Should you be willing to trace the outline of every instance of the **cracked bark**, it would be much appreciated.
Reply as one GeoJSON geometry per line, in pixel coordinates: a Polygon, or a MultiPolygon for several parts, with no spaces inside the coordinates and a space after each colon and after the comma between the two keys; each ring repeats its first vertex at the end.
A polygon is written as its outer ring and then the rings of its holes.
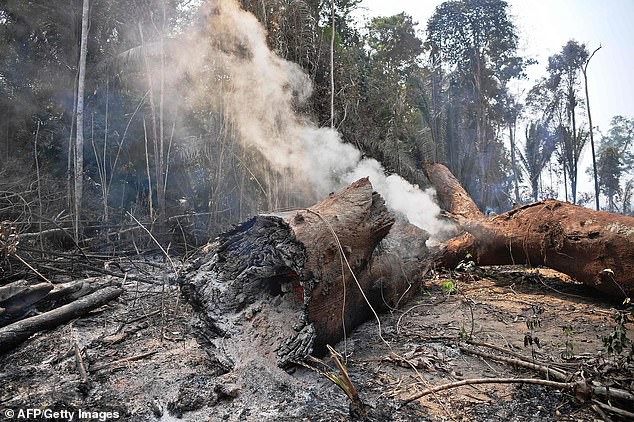
{"type": "Polygon", "coordinates": [[[439,200],[464,232],[459,236],[445,242],[440,255],[435,257],[444,266],[452,268],[470,252],[479,265],[527,264],[533,266],[546,266],[566,274],[577,280],[621,301],[634,293],[634,218],[587,208],[560,201],[549,199],[523,206],[491,218],[485,217],[446,167],[439,164],[425,165],[425,171],[437,191],[439,200]]]}

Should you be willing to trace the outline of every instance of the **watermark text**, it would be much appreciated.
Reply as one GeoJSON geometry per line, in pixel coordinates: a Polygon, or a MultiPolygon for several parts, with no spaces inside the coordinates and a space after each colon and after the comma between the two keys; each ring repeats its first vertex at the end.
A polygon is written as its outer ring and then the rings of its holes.
{"type": "Polygon", "coordinates": [[[1,411],[0,415],[3,416],[0,420],[47,420],[66,421],[70,422],[75,421],[94,421],[105,422],[111,420],[118,420],[121,416],[120,411],[109,411],[77,409],[70,410],[64,409],[40,408],[8,408],[1,411]]]}

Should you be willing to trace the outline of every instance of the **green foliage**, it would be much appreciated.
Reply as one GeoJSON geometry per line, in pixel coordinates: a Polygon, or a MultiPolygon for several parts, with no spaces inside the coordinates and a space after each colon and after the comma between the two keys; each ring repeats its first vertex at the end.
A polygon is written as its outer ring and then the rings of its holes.
{"type": "Polygon", "coordinates": [[[464,325],[460,328],[459,337],[461,341],[468,341],[471,337],[464,326],[464,325]]]}
{"type": "Polygon", "coordinates": [[[525,77],[524,68],[533,62],[517,56],[518,37],[516,28],[509,16],[507,2],[500,0],[456,0],[442,3],[428,21],[426,47],[429,52],[434,74],[432,78],[431,97],[432,133],[437,142],[441,142],[443,155],[440,159],[446,162],[474,199],[482,207],[505,208],[510,205],[506,193],[512,181],[509,161],[498,129],[500,125],[514,125],[518,110],[508,91],[507,84],[511,79],[525,77]],[[441,138],[439,123],[445,123],[441,138]]]}
{"type": "Polygon", "coordinates": [[[542,323],[540,315],[544,313],[545,311],[544,307],[540,305],[531,305],[531,313],[528,317],[526,321],[526,326],[529,331],[524,335],[524,346],[526,347],[530,346],[531,348],[532,357],[535,359],[536,357],[536,353],[535,346],[541,349],[541,343],[539,338],[537,334],[537,330],[542,327],[542,323]]]}
{"type": "Polygon", "coordinates": [[[625,309],[615,312],[613,317],[615,324],[612,332],[607,336],[603,338],[604,347],[609,356],[614,356],[620,365],[624,362],[631,363],[634,359],[634,341],[628,337],[626,324],[633,322],[634,312],[634,306],[628,297],[624,302],[625,309]]]}
{"type": "Polygon", "coordinates": [[[617,150],[622,164],[622,168],[624,172],[628,172],[634,170],[634,118],[617,115],[612,118],[607,135],[602,138],[599,150],[603,148],[612,147],[617,150]]]}
{"type": "Polygon", "coordinates": [[[441,287],[443,291],[446,295],[450,295],[456,293],[457,289],[456,285],[453,280],[445,280],[441,285],[441,287]]]}
{"type": "Polygon", "coordinates": [[[626,215],[631,212],[632,194],[634,187],[634,147],[634,119],[622,116],[614,116],[607,134],[602,137],[598,145],[597,162],[600,191],[608,198],[608,210],[612,212],[621,212],[626,215]]]}
{"type": "Polygon", "coordinates": [[[608,146],[600,150],[597,162],[599,185],[600,189],[608,197],[608,211],[614,212],[616,208],[615,203],[615,196],[620,193],[620,179],[622,171],[621,160],[621,155],[618,149],[612,146],[608,146]]]}
{"type": "Polygon", "coordinates": [[[501,70],[504,66],[517,65],[518,61],[514,54],[517,48],[518,38],[515,27],[507,13],[507,3],[502,0],[456,0],[445,2],[438,6],[427,26],[428,37],[427,42],[433,54],[440,54],[441,60],[449,65],[455,65],[463,73],[479,77],[477,74],[473,75],[474,66],[479,62],[486,64],[493,70],[501,70]]]}
{"type": "Polygon", "coordinates": [[[410,66],[415,65],[420,55],[423,51],[422,42],[416,35],[413,22],[412,17],[403,13],[387,17],[380,17],[372,19],[368,26],[368,32],[367,43],[371,50],[371,56],[374,61],[383,63],[390,69],[397,69],[404,71],[410,66]]]}
{"type": "Polygon", "coordinates": [[[544,82],[544,88],[550,92],[550,104],[545,108],[550,110],[549,118],[558,118],[557,125],[560,136],[560,159],[570,179],[573,204],[577,202],[577,187],[578,163],[583,149],[588,139],[588,134],[577,121],[578,108],[583,105],[580,92],[581,88],[580,79],[582,68],[588,59],[589,53],[584,43],[580,44],[573,40],[569,40],[559,53],[549,57],[548,66],[549,77],[544,82]]]}
{"type": "Polygon", "coordinates": [[[534,202],[538,200],[539,192],[539,179],[542,171],[550,160],[552,155],[556,148],[556,136],[550,132],[547,126],[541,122],[537,121],[530,123],[526,130],[526,139],[524,151],[519,154],[531,185],[534,202]]]}
{"type": "MultiPolygon", "coordinates": [[[[187,210],[211,214],[205,223],[218,229],[266,206],[290,206],[295,198],[282,187],[289,176],[267,166],[257,152],[244,149],[237,141],[236,128],[224,112],[223,95],[231,86],[231,77],[222,64],[203,56],[204,47],[193,63],[182,63],[181,54],[199,43],[220,44],[221,38],[204,39],[204,28],[214,11],[214,2],[184,0],[92,1],[86,87],[86,177],[100,184],[102,174],[112,189],[107,199],[111,208],[146,207],[155,185],[153,167],[147,175],[146,154],[151,168],[162,154],[151,149],[153,138],[161,138],[172,155],[166,187],[173,213],[184,213],[177,201],[186,198],[187,210]],[[162,124],[152,123],[157,115],[162,124]]],[[[504,145],[505,130],[513,128],[524,108],[507,88],[511,80],[525,77],[525,68],[533,61],[517,55],[518,33],[504,0],[451,0],[440,5],[427,23],[426,39],[421,39],[412,17],[405,13],[374,18],[363,28],[351,18],[362,0],[334,0],[335,10],[335,125],[346,141],[360,148],[365,155],[378,159],[390,172],[398,172],[413,183],[426,183],[419,170],[420,161],[445,161],[479,204],[501,210],[510,205],[511,163],[504,145]]],[[[0,5],[0,152],[7,163],[19,157],[33,157],[33,133],[39,124],[38,158],[48,174],[63,186],[67,170],[68,140],[74,136],[74,110],[81,0],[37,2],[7,0],[0,5]]],[[[293,106],[320,126],[329,121],[330,62],[331,2],[311,0],[242,0],[238,2],[262,23],[271,51],[301,66],[314,86],[309,101],[293,106]]],[[[585,58],[583,45],[569,43],[549,63],[550,77],[543,81],[539,90],[543,115],[527,132],[527,145],[521,156],[535,194],[538,175],[552,153],[554,135],[558,136],[561,159],[567,163],[576,158],[586,134],[566,120],[568,110],[580,107],[579,99],[570,100],[568,83],[578,77],[572,72],[585,58]]],[[[632,120],[618,117],[605,139],[601,162],[603,192],[615,191],[617,175],[612,147],[617,148],[623,173],[632,168],[632,120]]],[[[458,265],[457,279],[474,271],[475,263],[468,258],[458,265]]],[[[618,191],[624,208],[631,203],[632,184],[618,191]]]]}

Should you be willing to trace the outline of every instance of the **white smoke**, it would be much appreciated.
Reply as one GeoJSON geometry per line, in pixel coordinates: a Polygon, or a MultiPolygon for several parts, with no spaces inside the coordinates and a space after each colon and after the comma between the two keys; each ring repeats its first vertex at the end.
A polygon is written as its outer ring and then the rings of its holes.
{"type": "Polygon", "coordinates": [[[208,59],[221,66],[221,76],[229,80],[229,87],[222,93],[223,109],[236,125],[240,141],[247,147],[255,147],[275,169],[291,169],[303,183],[309,182],[317,198],[327,195],[362,177],[369,177],[374,189],[384,197],[389,208],[406,216],[411,223],[427,231],[433,237],[441,237],[447,229],[447,224],[439,220],[440,209],[433,199],[434,193],[432,189],[421,190],[396,174],[386,175],[385,170],[377,160],[362,158],[361,152],[351,145],[344,143],[336,131],[329,128],[319,128],[305,118],[294,111],[293,104],[300,104],[309,98],[312,88],[309,78],[298,65],[282,59],[267,48],[265,30],[253,15],[241,9],[234,0],[217,0],[209,3],[206,42],[210,47],[208,59]]]}

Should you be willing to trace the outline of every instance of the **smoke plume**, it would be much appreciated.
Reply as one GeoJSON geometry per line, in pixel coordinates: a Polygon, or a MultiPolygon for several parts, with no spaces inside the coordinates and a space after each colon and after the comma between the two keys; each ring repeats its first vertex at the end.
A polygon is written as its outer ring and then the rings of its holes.
{"type": "Polygon", "coordinates": [[[308,77],[299,66],[281,58],[268,49],[264,28],[253,15],[241,9],[234,0],[217,0],[207,4],[206,33],[200,43],[209,47],[206,57],[207,65],[216,68],[216,79],[226,80],[222,95],[223,110],[235,125],[238,137],[245,148],[256,148],[272,166],[280,170],[290,169],[301,184],[309,184],[315,198],[322,197],[360,178],[368,176],[375,190],[381,194],[390,208],[405,215],[411,223],[427,231],[433,237],[440,237],[447,228],[438,218],[440,209],[433,199],[434,192],[430,189],[422,191],[396,174],[388,175],[378,161],[366,158],[352,145],[344,143],[337,132],[329,128],[320,128],[294,110],[310,97],[312,87],[308,77]]]}

